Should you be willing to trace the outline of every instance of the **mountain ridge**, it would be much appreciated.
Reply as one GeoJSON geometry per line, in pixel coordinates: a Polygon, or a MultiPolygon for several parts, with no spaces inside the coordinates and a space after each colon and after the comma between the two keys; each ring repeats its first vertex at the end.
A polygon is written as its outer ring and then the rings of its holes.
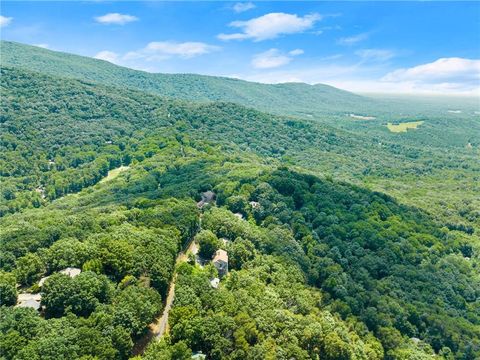
{"type": "Polygon", "coordinates": [[[90,80],[108,85],[125,86],[160,95],[187,100],[202,101],[234,101],[246,106],[251,106],[263,111],[296,115],[306,115],[305,109],[311,109],[314,114],[319,112],[332,114],[345,111],[345,107],[354,110],[361,103],[370,104],[375,102],[371,99],[323,84],[290,83],[272,84],[257,83],[233,78],[226,77],[190,74],[172,74],[150,73],[116,65],[106,61],[62,52],[58,52],[29,45],[5,41],[1,41],[0,45],[2,66],[6,65],[23,68],[57,76],[90,80]]]}

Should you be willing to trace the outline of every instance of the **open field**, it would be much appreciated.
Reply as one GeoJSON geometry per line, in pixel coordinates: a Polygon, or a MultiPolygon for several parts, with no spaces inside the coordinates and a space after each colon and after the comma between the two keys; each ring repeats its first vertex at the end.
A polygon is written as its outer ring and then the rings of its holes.
{"type": "Polygon", "coordinates": [[[398,133],[401,132],[407,132],[408,129],[415,129],[422,124],[423,124],[423,121],[415,121],[413,122],[408,122],[396,124],[390,123],[387,124],[388,129],[392,132],[398,133]]]}
{"type": "Polygon", "coordinates": [[[107,176],[100,181],[100,183],[104,183],[109,181],[115,178],[121,173],[129,169],[129,167],[127,166],[120,166],[119,168],[113,169],[109,171],[107,176]]]}

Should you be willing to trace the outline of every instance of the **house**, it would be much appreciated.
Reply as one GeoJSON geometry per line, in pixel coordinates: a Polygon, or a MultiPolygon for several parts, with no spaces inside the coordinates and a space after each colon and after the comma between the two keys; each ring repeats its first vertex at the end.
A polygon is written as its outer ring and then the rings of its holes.
{"type": "Polygon", "coordinates": [[[252,208],[252,209],[256,209],[260,208],[260,204],[259,202],[251,201],[249,203],[252,208]]]}
{"type": "MultiPolygon", "coordinates": [[[[81,269],[72,267],[68,267],[58,272],[73,278],[81,273],[81,269]]],[[[50,276],[46,276],[41,278],[38,284],[39,287],[42,287],[44,283],[50,276]]]]}
{"type": "Polygon", "coordinates": [[[60,271],[60,273],[67,275],[72,278],[73,278],[80,274],[81,273],[81,269],[72,267],[68,267],[60,271]]]}
{"type": "Polygon", "coordinates": [[[228,253],[224,250],[222,249],[218,249],[220,250],[217,250],[213,259],[213,264],[216,268],[218,272],[220,277],[225,276],[228,272],[228,253]]]}
{"type": "Polygon", "coordinates": [[[198,208],[201,208],[207,204],[216,202],[215,201],[216,195],[214,192],[210,191],[206,191],[201,194],[201,201],[198,202],[197,205],[198,208]]]}
{"type": "Polygon", "coordinates": [[[17,303],[15,307],[30,308],[32,308],[36,310],[40,310],[41,306],[41,294],[39,293],[35,294],[25,293],[20,293],[19,295],[18,293],[17,303]]]}

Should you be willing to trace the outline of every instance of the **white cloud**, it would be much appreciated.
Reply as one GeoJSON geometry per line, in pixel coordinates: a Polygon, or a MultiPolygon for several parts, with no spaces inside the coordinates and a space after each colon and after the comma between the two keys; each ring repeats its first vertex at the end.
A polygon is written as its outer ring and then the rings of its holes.
{"type": "Polygon", "coordinates": [[[289,51],[289,55],[296,56],[304,54],[304,50],[300,49],[295,49],[291,51],[289,51]]]}
{"type": "Polygon", "coordinates": [[[480,85],[480,60],[476,59],[469,59],[454,57],[450,58],[441,58],[433,62],[416,66],[409,68],[400,69],[390,72],[381,79],[387,81],[419,81],[433,84],[438,83],[443,83],[447,82],[454,83],[470,83],[480,85]]]}
{"type": "Polygon", "coordinates": [[[42,48],[47,49],[49,48],[49,45],[45,43],[40,43],[38,44],[34,44],[32,45],[38,47],[42,48]]]}
{"type": "MultiPolygon", "coordinates": [[[[364,93],[392,93],[425,94],[433,95],[438,94],[480,96],[480,60],[456,58],[440,59],[431,63],[412,67],[407,69],[401,69],[381,74],[382,68],[376,63],[372,64],[365,62],[350,64],[333,63],[325,58],[323,62],[314,66],[283,69],[270,68],[263,72],[236,74],[236,77],[251,81],[267,83],[302,82],[313,84],[321,83],[330,85],[350,91],[364,93]]],[[[336,54],[330,58],[337,58],[336,54]]]]}
{"type": "Polygon", "coordinates": [[[112,24],[123,25],[128,23],[133,22],[138,20],[138,18],[134,16],[126,14],[114,13],[109,13],[102,16],[95,17],[96,21],[102,24],[112,24]]]}
{"type": "Polygon", "coordinates": [[[277,49],[273,48],[269,50],[254,56],[251,63],[254,68],[259,69],[274,68],[282,66],[291,62],[291,58],[283,54],[277,49]]]}
{"type": "Polygon", "coordinates": [[[251,64],[254,68],[259,69],[268,69],[275,68],[289,64],[292,60],[292,56],[297,56],[302,54],[305,52],[301,49],[297,49],[290,51],[286,54],[275,48],[273,48],[264,52],[254,55],[252,59],[251,64]]]}
{"type": "Polygon", "coordinates": [[[94,58],[107,61],[113,63],[118,63],[119,61],[119,57],[117,53],[111,51],[105,50],[103,51],[101,51],[94,56],[94,58]]]}
{"type": "Polygon", "coordinates": [[[252,2],[238,2],[233,5],[233,10],[238,13],[244,12],[252,9],[256,7],[252,2]]]}
{"type": "Polygon", "coordinates": [[[368,33],[361,33],[353,36],[341,38],[338,41],[338,43],[342,45],[352,45],[365,40],[368,39],[369,35],[368,33]]]}
{"type": "Polygon", "coordinates": [[[119,65],[132,68],[139,70],[151,72],[159,72],[158,65],[160,61],[171,59],[188,59],[207,54],[221,49],[220,47],[200,42],[184,42],[164,41],[162,42],[151,42],[143,48],[137,50],[124,53],[118,53],[108,50],[104,50],[97,53],[94,58],[107,61],[119,65]]]}
{"type": "Polygon", "coordinates": [[[148,61],[155,61],[167,59],[174,56],[186,59],[206,54],[220,50],[220,47],[200,42],[184,42],[182,43],[170,41],[165,41],[161,42],[150,42],[145,48],[127,53],[124,57],[125,60],[140,59],[144,59],[148,61]]]}
{"type": "Polygon", "coordinates": [[[277,13],[271,13],[246,21],[235,21],[229,24],[232,27],[239,28],[243,32],[228,34],[219,34],[218,38],[225,41],[232,40],[252,39],[255,41],[259,41],[276,38],[280,35],[287,34],[300,33],[313,27],[315,23],[321,19],[321,15],[314,13],[300,17],[295,14],[277,13]]]}
{"type": "Polygon", "coordinates": [[[365,60],[374,61],[386,61],[392,58],[396,55],[394,51],[386,49],[363,49],[356,51],[355,54],[365,60]]]}
{"type": "Polygon", "coordinates": [[[0,27],[4,27],[7,26],[12,22],[13,18],[11,17],[7,17],[0,15],[0,27]]]}

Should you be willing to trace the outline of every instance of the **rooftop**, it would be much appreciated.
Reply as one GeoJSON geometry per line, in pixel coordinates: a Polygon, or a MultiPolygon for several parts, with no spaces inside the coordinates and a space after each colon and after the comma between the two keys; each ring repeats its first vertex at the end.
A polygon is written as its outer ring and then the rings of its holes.
{"type": "Polygon", "coordinates": [[[39,310],[41,306],[41,294],[39,293],[35,294],[25,293],[18,294],[18,295],[16,307],[33,308],[36,310],[39,310]]]}
{"type": "MultiPolygon", "coordinates": [[[[81,273],[81,269],[72,267],[68,267],[58,272],[73,278],[81,273]]],[[[50,276],[46,276],[41,278],[38,284],[41,288],[42,287],[44,283],[50,276]]]]}
{"type": "Polygon", "coordinates": [[[227,263],[228,261],[228,254],[225,250],[221,249],[220,249],[216,251],[215,256],[213,259],[213,262],[222,261],[227,263]]]}

